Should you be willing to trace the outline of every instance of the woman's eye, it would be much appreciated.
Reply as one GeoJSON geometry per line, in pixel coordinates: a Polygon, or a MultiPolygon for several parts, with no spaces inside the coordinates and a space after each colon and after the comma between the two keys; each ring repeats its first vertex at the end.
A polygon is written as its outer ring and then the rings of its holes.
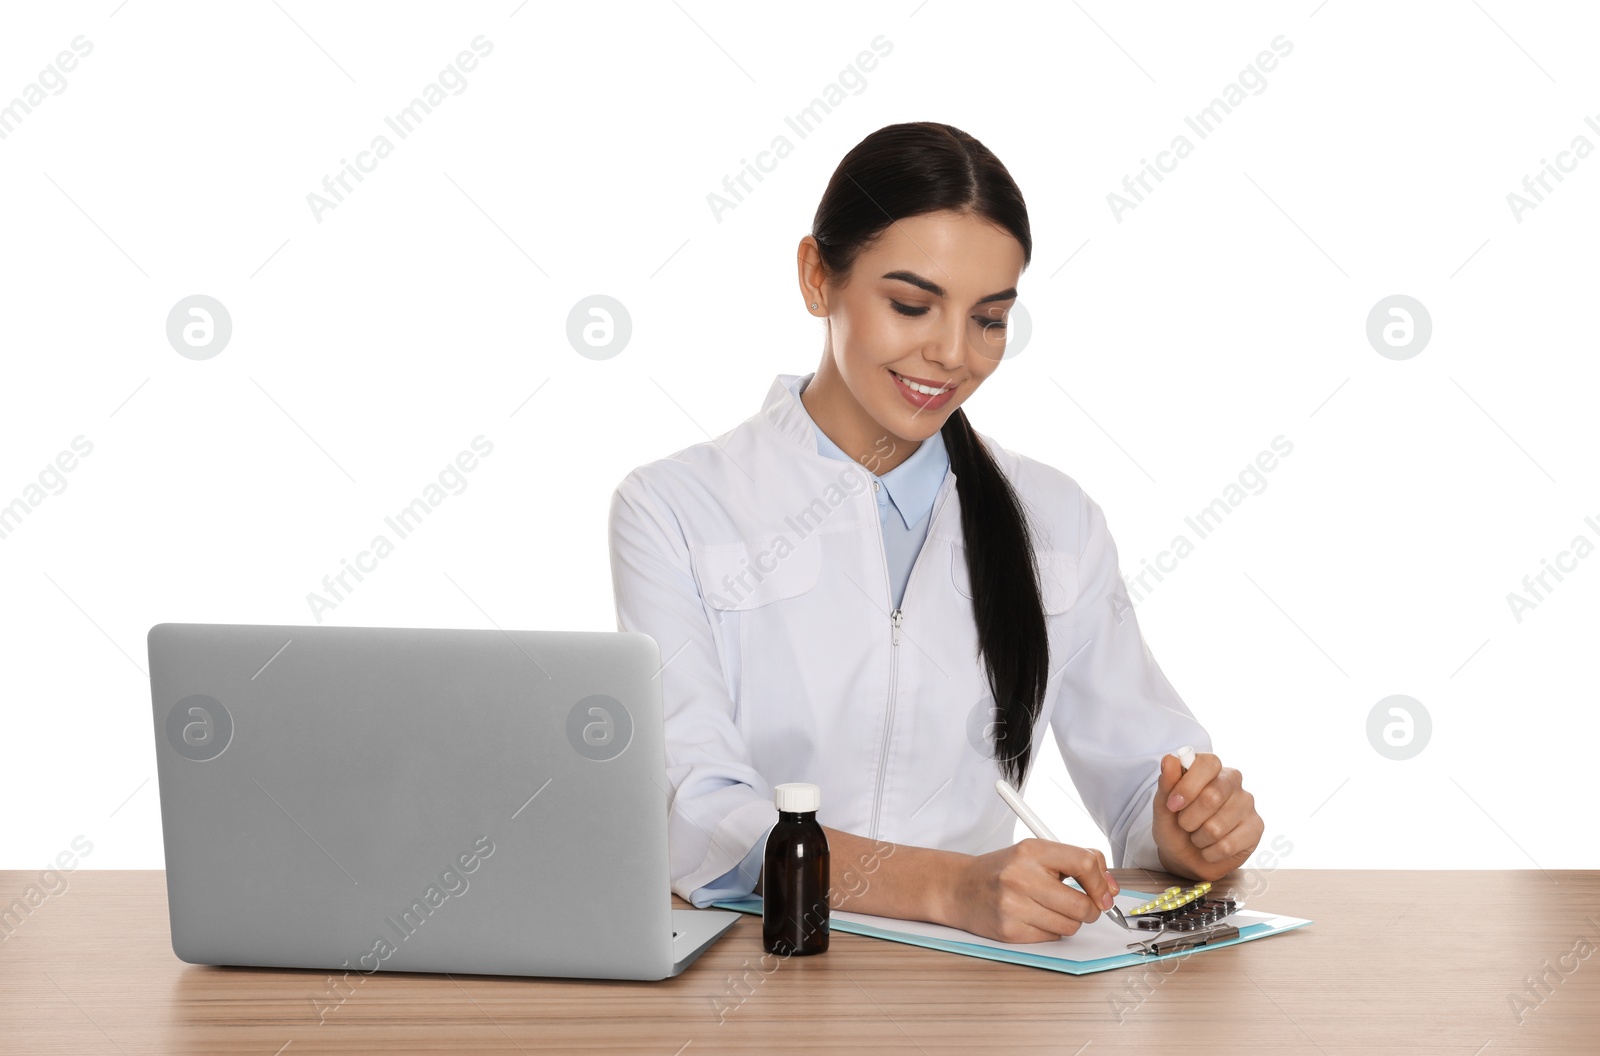
{"type": "MultiPolygon", "coordinates": [[[[892,299],[890,302],[895,311],[903,315],[914,317],[921,316],[927,313],[929,309],[925,306],[908,306],[892,299]]],[[[974,321],[986,328],[992,327],[1004,330],[1007,326],[1006,320],[980,317],[973,317],[974,321]]]]}

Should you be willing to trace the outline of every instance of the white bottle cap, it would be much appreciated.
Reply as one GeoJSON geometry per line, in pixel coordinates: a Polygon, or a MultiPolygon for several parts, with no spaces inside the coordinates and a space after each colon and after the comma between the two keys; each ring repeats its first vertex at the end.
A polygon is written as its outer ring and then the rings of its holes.
{"type": "Polygon", "coordinates": [[[820,788],[816,784],[804,783],[784,783],[774,786],[775,802],[778,810],[784,812],[807,812],[819,810],[820,805],[820,788]]]}

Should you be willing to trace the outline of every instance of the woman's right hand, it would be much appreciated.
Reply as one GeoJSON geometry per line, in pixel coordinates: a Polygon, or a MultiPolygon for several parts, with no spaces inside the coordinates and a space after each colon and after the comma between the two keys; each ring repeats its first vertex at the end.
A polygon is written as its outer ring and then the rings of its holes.
{"type": "Polygon", "coordinates": [[[1082,924],[1095,921],[1102,910],[1110,908],[1118,886],[1108,872],[1102,852],[1029,837],[1009,847],[978,856],[960,855],[945,878],[945,911],[941,923],[1002,942],[1025,943],[1051,941],[1074,934],[1082,924]],[[1062,882],[1065,877],[1075,878],[1084,890],[1080,892],[1062,882]]]}

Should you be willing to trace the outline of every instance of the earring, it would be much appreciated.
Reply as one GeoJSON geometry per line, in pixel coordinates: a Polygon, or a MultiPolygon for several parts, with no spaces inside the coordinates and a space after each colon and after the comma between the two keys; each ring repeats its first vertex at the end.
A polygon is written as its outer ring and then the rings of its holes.
{"type": "Polygon", "coordinates": [[[809,306],[811,310],[815,310],[819,307],[817,303],[813,303],[809,306]]]}

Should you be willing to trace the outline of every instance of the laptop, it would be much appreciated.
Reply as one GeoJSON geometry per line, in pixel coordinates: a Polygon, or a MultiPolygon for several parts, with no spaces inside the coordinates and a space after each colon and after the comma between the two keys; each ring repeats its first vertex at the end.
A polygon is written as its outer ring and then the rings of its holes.
{"type": "Polygon", "coordinates": [[[658,645],[643,633],[372,628],[164,623],[150,628],[148,646],[172,945],[179,959],[196,964],[645,980],[675,977],[740,919],[736,911],[672,909],[667,834],[670,791],[666,773],[658,645]]]}

